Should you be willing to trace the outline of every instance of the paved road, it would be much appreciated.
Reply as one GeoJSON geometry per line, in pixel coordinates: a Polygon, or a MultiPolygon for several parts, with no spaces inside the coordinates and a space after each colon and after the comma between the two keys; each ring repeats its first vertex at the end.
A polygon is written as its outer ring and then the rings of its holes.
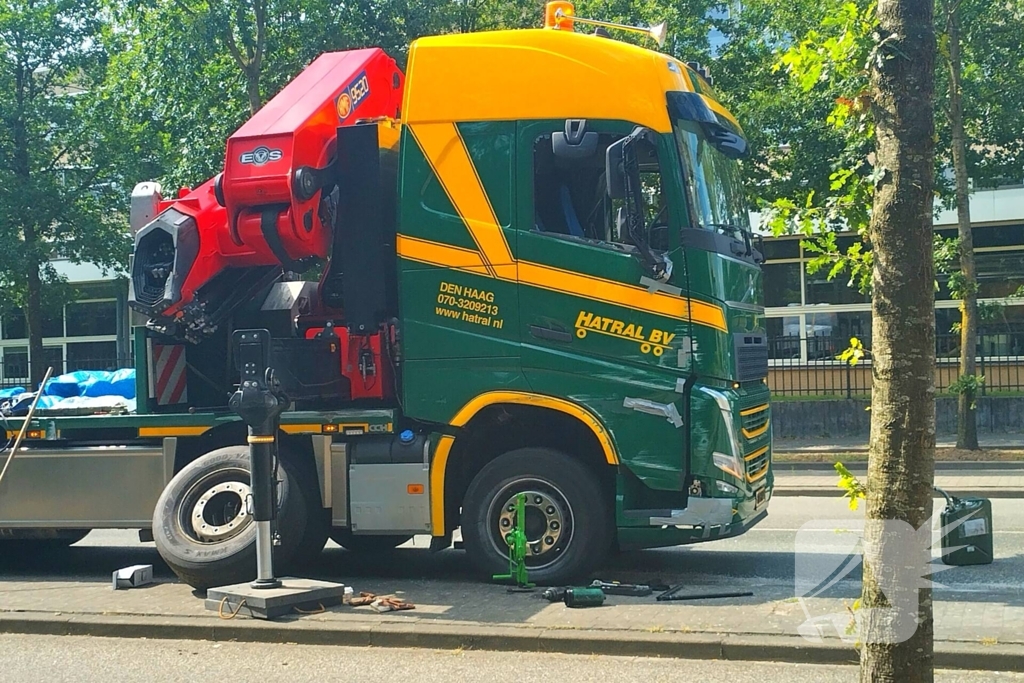
{"type": "MultiPolygon", "coordinates": [[[[777,498],[770,503],[769,516],[744,536],[697,545],[623,553],[612,559],[599,574],[604,578],[626,581],[662,579],[670,583],[685,582],[692,585],[723,584],[739,587],[757,587],[758,593],[794,594],[795,548],[808,542],[825,545],[843,537],[836,533],[842,526],[863,517],[863,511],[851,512],[841,498],[777,498]],[[801,535],[801,526],[816,519],[823,529],[815,536],[801,535]]],[[[974,567],[957,567],[936,576],[938,597],[970,601],[979,600],[1019,605],[1024,603],[1024,505],[1013,499],[993,499],[996,563],[974,567]]],[[[140,544],[134,531],[94,531],[66,554],[0,558],[0,577],[79,577],[87,578],[109,577],[112,568],[137,563],[155,563],[158,576],[171,576],[167,569],[163,567],[152,543],[140,544]]],[[[353,555],[330,543],[320,562],[310,570],[319,577],[330,578],[339,576],[463,580],[473,578],[462,551],[451,550],[433,555],[426,550],[428,538],[416,538],[392,556],[370,557],[353,555]]],[[[856,570],[834,587],[833,596],[855,597],[859,589],[860,570],[856,570]]],[[[814,546],[814,552],[821,553],[822,547],[814,546]]],[[[936,500],[936,510],[941,509],[941,501],[936,500]]]]}
{"type": "MultiPolygon", "coordinates": [[[[837,683],[857,680],[856,667],[737,662],[662,660],[657,659],[527,653],[412,650],[276,644],[212,643],[205,641],[163,641],[79,637],[2,635],[0,639],[0,668],[5,683],[164,683],[231,680],[292,683],[346,681],[362,683],[394,683],[398,681],[429,683],[513,681],[517,683],[547,683],[561,680],[576,683],[611,683],[643,681],[647,683],[726,680],[736,683],[763,683],[770,680],[791,683],[837,683]]],[[[938,673],[936,680],[942,682],[1024,681],[1024,674],[960,671],[938,673]]]]}

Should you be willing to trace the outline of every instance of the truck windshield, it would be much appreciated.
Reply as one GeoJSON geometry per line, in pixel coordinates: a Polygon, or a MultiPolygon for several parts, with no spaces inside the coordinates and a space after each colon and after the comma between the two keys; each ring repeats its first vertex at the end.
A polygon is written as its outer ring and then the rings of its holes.
{"type": "Polygon", "coordinates": [[[674,133],[679,152],[690,176],[687,188],[689,199],[701,228],[729,234],[750,232],[749,216],[738,162],[720,151],[715,146],[706,136],[698,122],[677,118],[674,127],[674,133]]]}

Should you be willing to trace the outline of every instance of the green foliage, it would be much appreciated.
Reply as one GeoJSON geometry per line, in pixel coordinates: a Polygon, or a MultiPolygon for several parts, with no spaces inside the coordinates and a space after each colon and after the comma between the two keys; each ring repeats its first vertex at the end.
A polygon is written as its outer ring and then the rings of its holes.
{"type": "MultiPolygon", "coordinates": [[[[5,122],[0,137],[0,242],[0,306],[26,306],[29,281],[38,273],[51,303],[58,303],[69,294],[51,260],[89,261],[116,272],[126,266],[129,249],[124,218],[117,210],[126,200],[117,170],[108,165],[108,136],[93,127],[97,98],[94,90],[102,78],[107,45],[103,41],[100,3],[93,0],[36,0],[32,2],[0,2],[0,118],[5,122]]],[[[38,310],[28,310],[29,317],[41,315],[38,310]]]]}
{"type": "Polygon", "coordinates": [[[826,232],[815,236],[811,239],[801,241],[804,251],[815,255],[807,262],[807,272],[812,275],[823,269],[828,267],[828,280],[832,280],[845,273],[849,277],[847,285],[865,294],[870,293],[873,261],[872,251],[865,249],[865,242],[854,242],[843,251],[837,244],[836,232],[826,232]]]}
{"type": "Polygon", "coordinates": [[[841,462],[836,462],[834,468],[839,476],[839,481],[837,487],[844,490],[844,496],[848,501],[849,508],[853,511],[857,509],[861,500],[866,498],[867,489],[854,474],[849,471],[841,462]]]}
{"type": "Polygon", "coordinates": [[[973,398],[977,395],[985,381],[984,375],[961,374],[948,388],[950,393],[956,395],[964,394],[971,398],[970,409],[973,410],[977,407],[973,398]]]}
{"type": "Polygon", "coordinates": [[[841,361],[847,363],[852,366],[856,366],[865,356],[870,354],[870,350],[864,347],[862,342],[857,337],[852,337],[849,343],[851,345],[836,357],[841,361]]]}

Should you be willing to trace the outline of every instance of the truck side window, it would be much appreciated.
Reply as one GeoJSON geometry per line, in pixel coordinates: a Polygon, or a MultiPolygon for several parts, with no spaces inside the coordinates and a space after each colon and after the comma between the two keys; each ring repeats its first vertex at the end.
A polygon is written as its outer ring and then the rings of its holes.
{"type": "MultiPolygon", "coordinates": [[[[608,146],[623,136],[601,133],[597,150],[593,155],[581,158],[559,158],[552,152],[551,137],[546,135],[538,138],[534,145],[534,227],[538,232],[626,245],[632,245],[627,233],[617,225],[616,215],[623,202],[617,200],[613,201],[607,195],[605,173],[605,152],[608,146]]],[[[668,248],[667,204],[662,193],[662,184],[656,149],[644,142],[647,148],[639,152],[641,182],[646,210],[645,221],[652,249],[663,250],[668,248]]]]}

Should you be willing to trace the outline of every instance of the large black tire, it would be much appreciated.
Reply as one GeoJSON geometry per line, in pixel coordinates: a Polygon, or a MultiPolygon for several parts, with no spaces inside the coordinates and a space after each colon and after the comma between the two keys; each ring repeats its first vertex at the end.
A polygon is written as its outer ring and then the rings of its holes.
{"type": "Polygon", "coordinates": [[[595,473],[578,461],[560,452],[544,448],[523,448],[504,454],[487,464],[471,482],[463,502],[462,513],[462,535],[469,558],[480,571],[487,575],[508,572],[508,551],[501,532],[515,526],[514,503],[517,492],[529,492],[526,519],[528,545],[527,564],[530,580],[542,584],[565,584],[584,577],[606,558],[613,534],[613,519],[609,502],[595,473]]]}
{"type": "MultiPolygon", "coordinates": [[[[240,494],[232,492],[214,494],[202,509],[202,516],[213,515],[209,528],[223,535],[212,540],[200,538],[192,524],[193,514],[200,499],[216,485],[234,483],[249,484],[249,452],[246,446],[231,446],[210,452],[190,463],[177,473],[158,498],[153,520],[154,541],[161,557],[182,581],[197,589],[233,584],[252,580],[256,574],[256,531],[250,515],[237,516],[240,494]]],[[[305,531],[308,507],[292,465],[282,457],[279,470],[277,527],[282,544],[274,549],[275,574],[286,569],[295,555],[305,531]]]]}
{"type": "Polygon", "coordinates": [[[309,564],[315,561],[323,551],[331,531],[331,511],[323,507],[320,492],[319,480],[316,472],[310,461],[295,462],[287,452],[282,452],[282,460],[296,466],[290,467],[306,502],[306,524],[291,561],[291,565],[301,575],[309,564]]]}
{"type": "Polygon", "coordinates": [[[330,538],[336,543],[351,552],[371,554],[388,553],[409,540],[413,536],[403,535],[355,535],[349,529],[337,528],[331,531],[330,538]]]}

